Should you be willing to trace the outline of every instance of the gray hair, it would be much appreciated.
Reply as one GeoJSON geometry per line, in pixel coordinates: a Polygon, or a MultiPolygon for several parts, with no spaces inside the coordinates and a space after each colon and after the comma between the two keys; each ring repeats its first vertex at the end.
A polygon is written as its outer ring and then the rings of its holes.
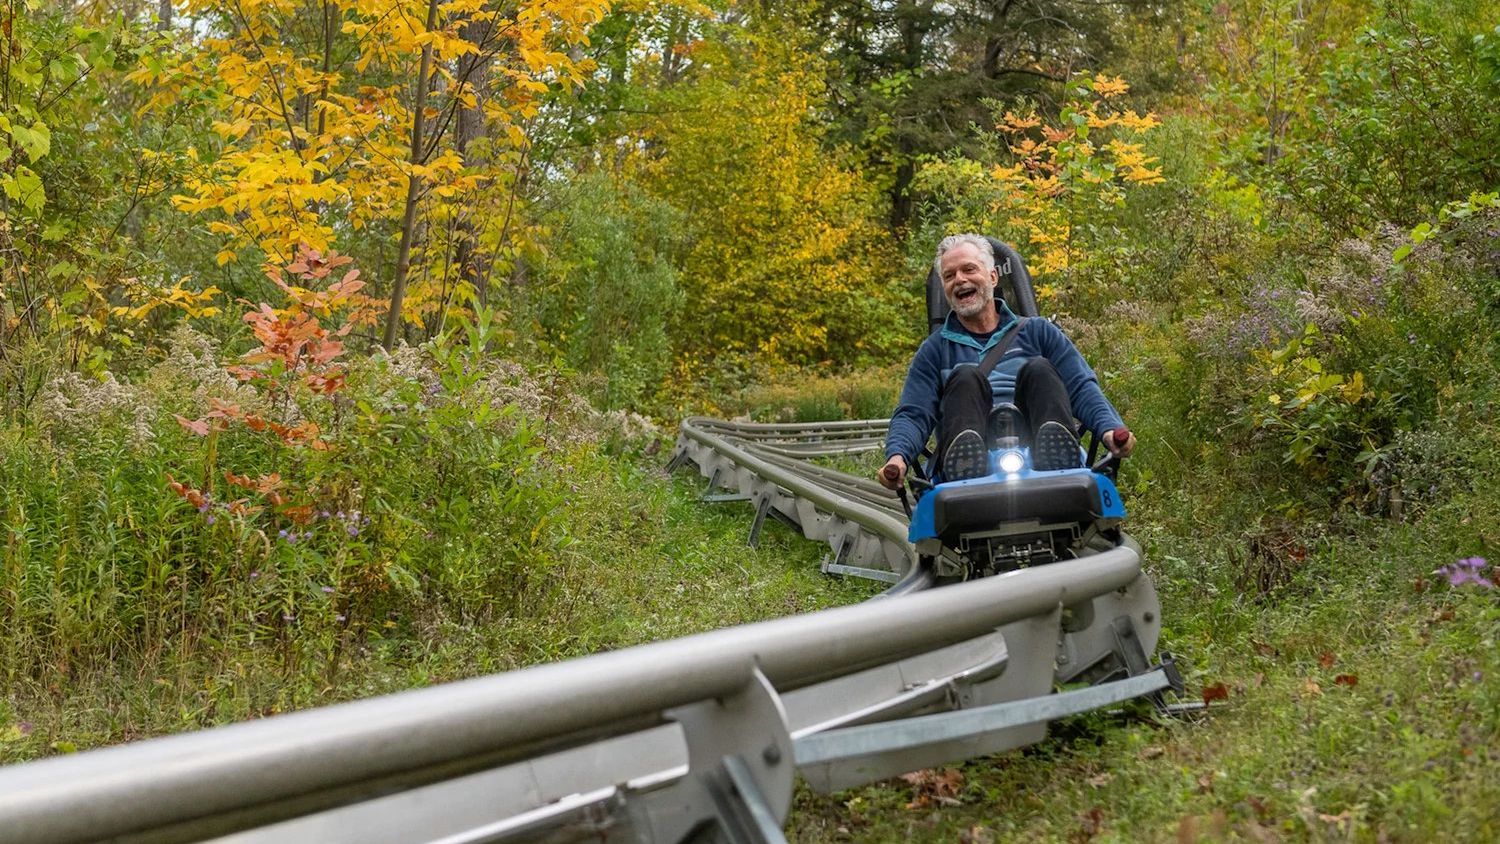
{"type": "Polygon", "coordinates": [[[941,259],[948,252],[963,244],[969,244],[976,247],[983,265],[986,271],[995,270],[994,252],[989,240],[983,235],[972,233],[964,233],[946,237],[938,244],[933,263],[934,270],[941,278],[941,259]]]}

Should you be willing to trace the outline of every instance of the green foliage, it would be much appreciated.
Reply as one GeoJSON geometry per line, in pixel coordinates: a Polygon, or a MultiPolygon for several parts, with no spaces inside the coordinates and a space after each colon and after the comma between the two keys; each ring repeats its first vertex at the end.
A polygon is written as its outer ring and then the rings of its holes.
{"type": "Polygon", "coordinates": [[[769,34],[754,33],[726,44],[699,46],[706,68],[699,78],[660,93],[655,115],[640,127],[644,142],[634,168],[646,189],[682,210],[692,235],[681,269],[687,305],[671,330],[683,370],[694,375],[737,359],[760,358],[772,363],[813,364],[825,361],[858,362],[884,355],[904,339],[901,327],[910,300],[892,290],[884,274],[891,253],[887,234],[876,224],[875,196],[845,151],[825,149],[815,115],[825,105],[817,66],[800,46],[769,34]]]}
{"type": "Polygon", "coordinates": [[[893,366],[837,375],[814,377],[793,377],[780,382],[756,385],[743,391],[736,402],[723,410],[737,415],[744,412],[757,421],[774,422],[801,422],[887,418],[896,406],[904,370],[893,366]]]}
{"type": "Polygon", "coordinates": [[[1493,189],[1500,180],[1500,167],[1493,152],[1500,133],[1500,83],[1493,70],[1494,33],[1460,34],[1425,27],[1401,3],[1384,6],[1353,44],[1340,51],[1320,82],[1327,93],[1317,101],[1297,135],[1302,150],[1291,167],[1291,186],[1299,201],[1335,225],[1357,227],[1372,219],[1412,226],[1457,196],[1493,189]]]}
{"type": "Polygon", "coordinates": [[[534,389],[524,374],[474,357],[483,344],[434,348],[431,358],[411,351],[396,361],[377,360],[358,369],[342,404],[263,405],[223,372],[203,338],[186,334],[171,356],[148,374],[146,387],[74,379],[53,384],[39,403],[33,427],[10,429],[5,441],[4,511],[11,537],[1,588],[10,638],[5,673],[35,677],[49,658],[62,658],[97,670],[119,649],[147,655],[180,648],[179,657],[197,653],[202,641],[265,641],[285,646],[290,661],[366,638],[392,626],[420,624],[440,615],[475,622],[521,611],[545,589],[548,562],[571,541],[567,521],[558,517],[567,488],[544,455],[539,416],[505,400],[508,392],[534,389]],[[321,427],[324,449],[290,445],[270,433],[238,426],[195,437],[171,419],[172,410],[196,411],[214,397],[279,419],[290,415],[321,427]]]}
{"type": "Polygon", "coordinates": [[[552,234],[528,284],[515,292],[518,324],[532,331],[543,349],[554,349],[574,371],[593,376],[600,385],[593,397],[606,409],[646,406],[672,367],[672,344],[667,331],[676,321],[684,299],[674,264],[682,250],[682,214],[629,184],[596,172],[562,188],[556,209],[546,223],[552,234]]]}

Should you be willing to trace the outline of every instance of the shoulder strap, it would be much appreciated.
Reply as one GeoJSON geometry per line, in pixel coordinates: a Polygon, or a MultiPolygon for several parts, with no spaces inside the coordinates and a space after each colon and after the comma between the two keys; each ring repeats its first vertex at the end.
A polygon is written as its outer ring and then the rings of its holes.
{"type": "Polygon", "coordinates": [[[1018,317],[1012,328],[991,348],[978,365],[980,374],[987,377],[1007,352],[1019,334],[1023,326],[1031,317],[1018,317]]]}

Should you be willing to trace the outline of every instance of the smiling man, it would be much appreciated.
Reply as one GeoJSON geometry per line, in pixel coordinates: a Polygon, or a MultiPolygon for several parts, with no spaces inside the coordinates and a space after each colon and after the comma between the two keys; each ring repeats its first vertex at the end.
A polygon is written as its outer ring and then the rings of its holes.
{"type": "Polygon", "coordinates": [[[932,465],[938,467],[940,480],[959,480],[988,474],[986,433],[990,411],[1004,403],[1014,403],[1021,412],[1032,451],[1033,467],[1043,471],[1081,466],[1074,416],[1100,437],[1111,452],[1124,457],[1135,447],[1133,435],[1114,443],[1113,430],[1123,427],[1120,416],[1101,391],[1094,373],[1061,329],[1042,318],[1019,318],[994,294],[998,279],[993,250],[985,237],[971,233],[946,237],[938,246],[935,261],[951,311],[943,328],[927,337],[913,359],[886,439],[887,462],[877,476],[887,488],[899,488],[910,465],[918,458],[935,427],[938,432],[938,451],[932,465]]]}

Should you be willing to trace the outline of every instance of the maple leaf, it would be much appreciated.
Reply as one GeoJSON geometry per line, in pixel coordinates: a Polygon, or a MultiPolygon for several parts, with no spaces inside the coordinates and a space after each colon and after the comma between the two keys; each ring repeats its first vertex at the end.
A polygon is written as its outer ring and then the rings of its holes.
{"type": "Polygon", "coordinates": [[[191,433],[197,436],[207,436],[210,432],[209,422],[205,419],[190,420],[180,415],[174,414],[174,417],[180,426],[191,433]]]}

